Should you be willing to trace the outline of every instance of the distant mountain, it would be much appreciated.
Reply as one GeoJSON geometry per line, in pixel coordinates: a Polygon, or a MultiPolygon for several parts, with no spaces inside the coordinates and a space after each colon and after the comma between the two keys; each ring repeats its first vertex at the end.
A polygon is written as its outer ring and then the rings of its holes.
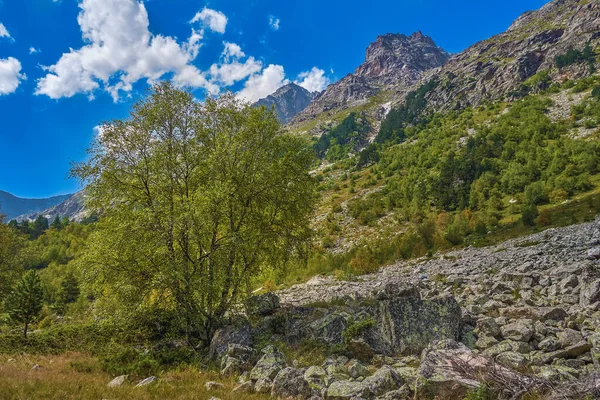
{"type": "Polygon", "coordinates": [[[317,93],[312,93],[296,84],[290,83],[280,88],[274,93],[260,100],[253,105],[258,106],[262,106],[263,105],[269,108],[274,106],[278,118],[281,123],[286,124],[294,117],[308,106],[317,93]]]}
{"type": "Polygon", "coordinates": [[[67,217],[72,221],[80,222],[88,215],[84,205],[85,196],[83,191],[82,191],[70,196],[60,203],[52,206],[46,209],[30,213],[26,213],[19,216],[15,219],[22,220],[26,219],[33,220],[41,215],[51,221],[58,215],[60,218],[67,217]]]}
{"type": "Polygon", "coordinates": [[[314,100],[308,107],[295,117],[293,122],[297,123],[311,119],[325,112],[357,105],[376,95],[383,90],[387,91],[393,88],[408,88],[421,80],[425,72],[444,65],[450,57],[449,53],[437,46],[431,38],[419,31],[409,36],[398,34],[388,34],[380,36],[367,48],[365,62],[358,67],[354,73],[348,75],[330,86],[318,96],[314,100]]]}
{"type": "Polygon", "coordinates": [[[4,191],[0,191],[0,214],[4,214],[10,220],[24,214],[30,214],[42,211],[59,204],[70,198],[72,194],[39,199],[34,199],[20,198],[4,191]]]}

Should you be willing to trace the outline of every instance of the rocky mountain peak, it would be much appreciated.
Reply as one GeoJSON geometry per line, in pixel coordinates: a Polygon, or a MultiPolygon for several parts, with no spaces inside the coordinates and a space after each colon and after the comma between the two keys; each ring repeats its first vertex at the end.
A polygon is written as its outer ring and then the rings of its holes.
{"type": "Polygon", "coordinates": [[[312,93],[300,86],[294,83],[290,83],[281,87],[277,91],[255,103],[255,106],[259,106],[274,107],[277,116],[280,122],[285,123],[289,122],[296,115],[307,107],[317,93],[312,93]]]}
{"type": "Polygon", "coordinates": [[[436,45],[433,39],[418,31],[409,36],[396,33],[390,33],[380,36],[367,47],[365,62],[358,67],[353,74],[348,75],[336,83],[330,86],[320,95],[301,113],[295,118],[294,122],[299,122],[312,118],[321,113],[358,104],[375,95],[383,88],[395,87],[404,88],[411,86],[420,80],[425,72],[444,65],[450,57],[449,53],[436,45]]]}

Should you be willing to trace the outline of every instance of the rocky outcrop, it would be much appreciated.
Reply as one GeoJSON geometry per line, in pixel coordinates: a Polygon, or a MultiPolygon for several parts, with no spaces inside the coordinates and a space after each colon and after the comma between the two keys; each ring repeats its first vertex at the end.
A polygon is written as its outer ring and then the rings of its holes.
{"type": "Polygon", "coordinates": [[[354,73],[348,75],[339,81],[331,85],[322,93],[314,99],[308,107],[294,118],[293,123],[301,122],[314,117],[324,112],[356,105],[377,94],[381,89],[391,86],[403,88],[412,86],[422,78],[424,72],[443,65],[449,59],[449,54],[435,44],[433,40],[419,31],[409,36],[398,34],[388,34],[380,36],[367,48],[365,62],[358,67],[354,73]]]}
{"type": "Polygon", "coordinates": [[[293,118],[307,107],[316,95],[316,93],[312,93],[300,86],[294,83],[290,83],[283,86],[273,93],[265,98],[259,100],[253,105],[258,107],[263,106],[269,108],[273,107],[279,121],[284,124],[288,123],[293,118]]]}
{"type": "Polygon", "coordinates": [[[20,220],[29,215],[36,215],[44,210],[55,206],[70,198],[73,195],[64,195],[41,199],[32,199],[20,198],[4,191],[0,190],[0,215],[6,215],[7,220],[18,219],[20,220]]]}
{"type": "Polygon", "coordinates": [[[80,191],[73,195],[68,196],[61,202],[51,207],[35,213],[21,215],[15,219],[20,220],[34,220],[40,215],[45,217],[51,222],[57,217],[62,218],[67,217],[70,221],[79,222],[83,221],[89,214],[84,204],[85,200],[85,195],[83,191],[80,191]]]}

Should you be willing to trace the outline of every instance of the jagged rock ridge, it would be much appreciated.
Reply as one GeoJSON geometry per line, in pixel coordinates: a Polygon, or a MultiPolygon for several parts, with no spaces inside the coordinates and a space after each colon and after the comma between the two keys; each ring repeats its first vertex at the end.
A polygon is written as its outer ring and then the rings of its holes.
{"type": "Polygon", "coordinates": [[[388,34],[380,36],[367,49],[365,62],[358,67],[354,73],[348,75],[341,80],[331,85],[322,93],[301,113],[292,121],[296,123],[307,120],[329,110],[359,103],[377,94],[381,89],[386,89],[390,86],[398,86],[403,88],[412,86],[422,78],[424,72],[441,66],[449,59],[450,55],[444,50],[436,45],[432,39],[419,31],[409,36],[398,34],[388,34]]]}
{"type": "Polygon", "coordinates": [[[308,106],[317,93],[312,93],[300,86],[294,83],[290,83],[282,87],[272,94],[262,99],[255,103],[255,106],[259,106],[274,107],[277,117],[281,123],[287,123],[294,117],[308,106]]]}

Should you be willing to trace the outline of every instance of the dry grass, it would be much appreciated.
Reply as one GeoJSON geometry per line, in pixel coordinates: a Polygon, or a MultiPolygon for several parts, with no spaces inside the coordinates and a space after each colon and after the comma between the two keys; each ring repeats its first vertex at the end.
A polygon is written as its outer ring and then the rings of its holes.
{"type": "Polygon", "coordinates": [[[105,399],[116,400],[159,399],[163,400],[190,399],[206,400],[213,396],[224,400],[233,399],[240,400],[265,399],[269,396],[231,392],[235,384],[233,379],[224,379],[217,374],[210,372],[202,372],[192,369],[170,372],[160,376],[158,382],[145,387],[135,388],[135,382],[129,382],[118,388],[108,388],[107,384],[113,377],[101,371],[95,358],[77,353],[69,353],[59,356],[32,356],[26,355],[15,357],[0,355],[0,400],[42,399],[47,400],[92,399],[96,400],[105,399]],[[226,385],[226,390],[207,392],[203,385],[209,381],[218,381],[226,385]],[[34,364],[42,366],[39,370],[31,370],[34,364]]]}

